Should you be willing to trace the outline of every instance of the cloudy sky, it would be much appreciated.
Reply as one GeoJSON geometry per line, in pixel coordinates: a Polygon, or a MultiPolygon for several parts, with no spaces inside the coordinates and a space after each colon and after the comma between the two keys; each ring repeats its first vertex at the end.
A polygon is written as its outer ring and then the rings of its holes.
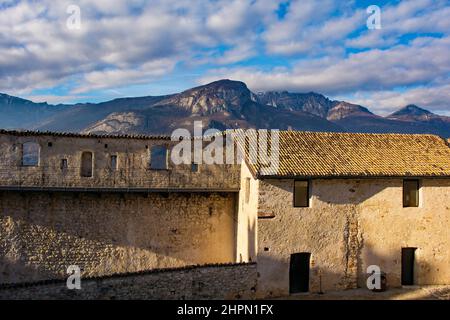
{"type": "Polygon", "coordinates": [[[295,92],[315,91],[337,99],[343,99],[366,106],[380,114],[386,114],[409,103],[414,103],[438,113],[450,115],[450,4],[448,0],[368,1],[303,0],[299,1],[271,0],[93,0],[64,1],[0,0],[0,92],[49,103],[99,101],[126,96],[157,95],[176,92],[218,79],[225,78],[244,81],[253,91],[284,90],[295,92]],[[367,20],[371,14],[366,11],[370,5],[378,5],[381,10],[381,29],[368,29],[367,20]],[[80,8],[80,20],[73,6],[80,8]]]}

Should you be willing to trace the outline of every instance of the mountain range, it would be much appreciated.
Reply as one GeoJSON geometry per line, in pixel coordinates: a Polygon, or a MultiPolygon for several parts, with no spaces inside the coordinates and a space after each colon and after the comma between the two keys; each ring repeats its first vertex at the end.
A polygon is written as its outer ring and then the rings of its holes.
{"type": "Polygon", "coordinates": [[[66,104],[52,105],[45,103],[38,103],[0,93],[0,128],[11,129],[110,134],[170,134],[174,129],[181,128],[192,130],[194,121],[202,121],[205,128],[215,128],[221,130],[229,128],[262,128],[316,131],[388,133],[432,133],[446,138],[450,137],[450,117],[437,115],[415,105],[408,105],[385,117],[375,115],[366,108],[362,106],[343,101],[331,100],[323,95],[316,93],[264,92],[254,93],[248,89],[244,82],[230,80],[220,80],[209,84],[197,87],[173,95],[122,98],[100,103],[83,103],[70,105],[66,104]]]}

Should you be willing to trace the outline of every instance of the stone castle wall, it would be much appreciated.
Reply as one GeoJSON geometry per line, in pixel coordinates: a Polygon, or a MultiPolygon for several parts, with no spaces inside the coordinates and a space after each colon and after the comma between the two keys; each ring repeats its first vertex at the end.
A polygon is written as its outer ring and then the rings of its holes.
{"type": "Polygon", "coordinates": [[[68,265],[77,265],[81,267],[85,276],[96,276],[160,268],[177,267],[196,264],[215,263],[231,263],[236,261],[236,193],[145,193],[39,192],[0,191],[0,283],[16,283],[65,277],[68,265]]]}
{"type": "Polygon", "coordinates": [[[165,138],[141,138],[75,137],[53,134],[36,134],[30,135],[18,134],[0,134],[0,188],[17,187],[23,188],[27,187],[66,188],[105,188],[178,189],[193,190],[201,189],[239,191],[240,165],[233,165],[199,164],[197,172],[192,172],[190,164],[174,165],[171,160],[170,149],[177,143],[165,138]],[[154,146],[164,146],[169,149],[168,160],[168,170],[150,170],[151,150],[154,146]],[[40,147],[40,157],[38,166],[22,166],[22,160],[23,144],[28,142],[38,143],[40,147]],[[82,152],[93,152],[93,177],[80,177],[82,152]],[[113,155],[117,156],[117,170],[112,170],[111,165],[111,159],[113,155]],[[61,159],[67,159],[67,168],[61,169],[61,159]]]}
{"type": "Polygon", "coordinates": [[[67,300],[76,299],[162,299],[170,300],[201,299],[253,299],[255,295],[256,283],[256,264],[240,264],[236,265],[217,265],[194,267],[189,267],[181,269],[158,270],[136,274],[117,275],[110,277],[106,277],[91,279],[81,279],[81,290],[67,290],[66,282],[62,281],[38,283],[12,287],[0,286],[0,300],[5,299],[63,299],[67,300]]]}

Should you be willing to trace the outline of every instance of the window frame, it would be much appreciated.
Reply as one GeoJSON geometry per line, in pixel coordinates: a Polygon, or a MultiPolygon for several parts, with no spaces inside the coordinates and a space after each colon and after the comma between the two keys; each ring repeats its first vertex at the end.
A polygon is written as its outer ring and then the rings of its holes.
{"type": "Polygon", "coordinates": [[[309,179],[295,179],[293,185],[293,207],[296,208],[310,208],[311,204],[310,198],[311,194],[311,180],[309,179]],[[296,182],[306,182],[307,184],[307,201],[306,206],[300,206],[296,205],[296,200],[295,202],[296,196],[296,182]]]}
{"type": "Polygon", "coordinates": [[[403,179],[402,184],[402,204],[403,208],[416,208],[420,207],[421,201],[421,196],[420,192],[421,188],[421,181],[420,179],[416,179],[413,178],[409,179],[403,179]],[[417,200],[415,205],[410,205],[410,203],[407,205],[405,202],[405,192],[406,190],[405,186],[407,182],[416,182],[417,184],[417,189],[416,191],[417,197],[416,201],[417,200]]]}
{"type": "Polygon", "coordinates": [[[66,158],[61,158],[60,163],[60,169],[63,171],[68,169],[68,159],[66,158]]]}
{"type": "Polygon", "coordinates": [[[164,145],[154,145],[149,148],[149,167],[148,165],[149,170],[161,171],[165,171],[169,170],[169,150],[168,146],[164,145]],[[153,163],[153,149],[158,147],[161,148],[163,148],[165,151],[165,164],[164,168],[156,168],[152,167],[153,163]]]}
{"type": "Polygon", "coordinates": [[[85,178],[93,178],[94,176],[94,167],[95,159],[94,152],[89,150],[86,150],[81,152],[80,163],[80,177],[85,178]],[[86,175],[83,174],[83,155],[85,154],[90,154],[91,156],[91,164],[90,171],[91,175],[90,176],[86,175]]]}
{"type": "Polygon", "coordinates": [[[21,144],[21,166],[24,167],[39,167],[40,165],[41,148],[40,144],[34,141],[26,141],[21,144]],[[25,147],[26,145],[30,145],[37,146],[37,160],[35,163],[31,164],[26,164],[24,160],[25,158],[25,151],[24,153],[25,147]]]}
{"type": "Polygon", "coordinates": [[[116,154],[111,154],[110,157],[110,167],[111,171],[117,171],[118,169],[118,155],[116,154]],[[115,159],[115,161],[114,164],[115,164],[113,167],[113,159],[115,159]]]}

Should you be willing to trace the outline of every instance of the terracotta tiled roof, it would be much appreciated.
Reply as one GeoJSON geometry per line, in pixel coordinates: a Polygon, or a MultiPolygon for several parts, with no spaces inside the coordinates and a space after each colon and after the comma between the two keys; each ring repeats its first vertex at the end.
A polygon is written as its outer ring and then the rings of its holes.
{"type": "Polygon", "coordinates": [[[375,134],[341,133],[304,132],[294,131],[280,131],[279,147],[280,161],[277,172],[266,173],[262,172],[260,163],[253,164],[247,160],[251,170],[259,177],[269,176],[282,177],[393,177],[420,177],[433,176],[450,177],[450,149],[445,139],[432,135],[406,134],[375,134]]]}

